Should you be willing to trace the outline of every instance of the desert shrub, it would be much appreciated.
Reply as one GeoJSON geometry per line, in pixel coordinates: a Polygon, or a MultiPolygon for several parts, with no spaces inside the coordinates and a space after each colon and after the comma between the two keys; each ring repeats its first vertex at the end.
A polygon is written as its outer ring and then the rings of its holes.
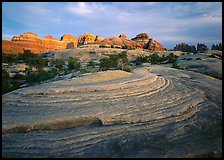
{"type": "Polygon", "coordinates": [[[171,68],[179,69],[183,70],[183,68],[178,65],[176,61],[175,60],[172,64],[172,67],[171,68]]]}
{"type": "Polygon", "coordinates": [[[147,63],[149,61],[148,56],[140,56],[138,57],[134,60],[131,62],[133,63],[137,66],[141,65],[143,63],[147,63]]]}
{"type": "Polygon", "coordinates": [[[178,57],[179,56],[177,56],[172,53],[171,53],[165,58],[169,61],[166,63],[174,63],[178,57]]]}
{"type": "Polygon", "coordinates": [[[25,75],[19,74],[18,73],[16,74],[11,78],[14,79],[24,79],[25,77],[25,75]]]}
{"type": "Polygon", "coordinates": [[[23,75],[15,75],[14,77],[10,78],[9,74],[6,70],[2,69],[2,94],[4,94],[14,90],[20,88],[20,84],[15,80],[19,79],[22,79],[23,77],[23,75]]]}
{"type": "Polygon", "coordinates": [[[156,63],[160,62],[160,58],[158,54],[157,53],[153,53],[153,54],[149,56],[149,61],[150,59],[151,64],[158,64],[156,63]]]}
{"type": "Polygon", "coordinates": [[[123,70],[127,72],[131,72],[132,70],[130,66],[125,66],[123,70]]]}
{"type": "Polygon", "coordinates": [[[65,64],[64,60],[60,59],[54,59],[50,61],[51,65],[52,65],[59,69],[62,69],[64,64],[65,64]]]}
{"type": "Polygon", "coordinates": [[[192,60],[192,58],[188,58],[185,60],[190,61],[192,60]]]}
{"type": "Polygon", "coordinates": [[[121,49],[128,49],[128,46],[126,45],[121,47],[123,48],[121,49]]]}
{"type": "Polygon", "coordinates": [[[32,72],[32,67],[29,67],[25,68],[25,69],[24,73],[28,74],[32,72]]]}
{"type": "Polygon", "coordinates": [[[87,67],[89,67],[96,68],[94,67],[98,64],[97,63],[93,61],[89,61],[87,65],[87,67]]]}
{"type": "Polygon", "coordinates": [[[52,72],[54,76],[58,75],[60,73],[60,69],[58,68],[54,68],[50,71],[52,72]]]}
{"type": "Polygon", "coordinates": [[[90,73],[92,71],[90,70],[85,68],[81,68],[80,71],[82,73],[90,73]]]}
{"type": "Polygon", "coordinates": [[[99,45],[99,48],[111,48],[109,46],[101,45],[99,45]]]}
{"type": "Polygon", "coordinates": [[[116,55],[115,54],[113,55],[109,55],[109,58],[107,57],[101,59],[100,62],[100,69],[103,70],[107,70],[111,68],[119,69],[123,69],[125,66],[125,65],[129,64],[129,61],[127,57],[127,52],[122,52],[116,55]],[[118,66],[122,66],[121,68],[118,66]]]}
{"type": "Polygon", "coordinates": [[[17,63],[19,59],[19,55],[13,54],[2,54],[2,63],[9,63],[7,64],[17,63]]]}
{"type": "Polygon", "coordinates": [[[69,70],[73,70],[73,69],[77,71],[81,68],[81,64],[77,59],[70,57],[69,56],[68,63],[68,68],[69,70]]]}
{"type": "Polygon", "coordinates": [[[53,73],[51,72],[42,71],[38,73],[31,73],[26,75],[25,80],[29,83],[35,83],[50,79],[55,77],[53,73]]]}

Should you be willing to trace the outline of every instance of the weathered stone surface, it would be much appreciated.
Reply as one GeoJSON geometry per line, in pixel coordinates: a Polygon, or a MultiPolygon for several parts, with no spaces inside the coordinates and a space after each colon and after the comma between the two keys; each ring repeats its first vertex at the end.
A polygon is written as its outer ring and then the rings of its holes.
{"type": "Polygon", "coordinates": [[[99,42],[103,40],[105,38],[99,37],[101,36],[96,36],[92,34],[91,34],[89,32],[85,33],[85,34],[80,36],[78,39],[78,46],[79,46],[92,43],[97,42],[99,42]]]}
{"type": "Polygon", "coordinates": [[[167,51],[167,49],[157,41],[153,39],[149,39],[149,41],[147,45],[148,45],[147,48],[149,50],[163,51],[167,51]]]}
{"type": "Polygon", "coordinates": [[[200,153],[217,153],[221,158],[222,148],[222,81],[197,73],[165,67],[158,65],[154,65],[147,68],[140,68],[136,69],[131,73],[120,71],[108,71],[82,75],[81,77],[53,82],[30,87],[22,88],[6,94],[2,96],[2,155],[4,158],[13,157],[79,157],[122,157],[126,158],[131,157],[157,157],[162,158],[184,157],[189,154],[200,153]]]}
{"type": "Polygon", "coordinates": [[[121,34],[120,33],[119,38],[126,39],[127,39],[127,36],[125,34],[121,34]]]}
{"type": "Polygon", "coordinates": [[[136,49],[137,48],[147,49],[150,50],[164,51],[168,50],[157,41],[151,38],[149,38],[148,34],[144,33],[140,33],[142,34],[138,34],[135,38],[132,38],[131,40],[127,38],[128,37],[124,34],[119,35],[119,37],[111,37],[107,38],[100,42],[97,43],[99,44],[119,46],[125,46],[136,49]]]}
{"type": "Polygon", "coordinates": [[[132,40],[136,42],[137,44],[141,46],[141,48],[147,49],[150,50],[158,50],[158,51],[162,50],[166,51],[167,49],[157,41],[152,38],[149,38],[148,34],[143,32],[143,33],[138,34],[136,37],[131,39],[132,40]]]}
{"type": "Polygon", "coordinates": [[[66,34],[61,37],[61,41],[63,42],[63,49],[65,46],[67,50],[68,49],[72,48],[77,47],[78,43],[78,38],[74,36],[73,38],[73,36],[69,34],[66,34]]]}
{"type": "Polygon", "coordinates": [[[154,40],[151,37],[149,40],[149,36],[145,33],[138,34],[136,37],[131,40],[127,38],[128,37],[124,34],[119,35],[119,37],[110,37],[105,39],[99,36],[96,36],[88,32],[78,38],[69,34],[66,34],[62,36],[60,40],[57,39],[51,36],[47,36],[42,39],[39,38],[38,35],[31,32],[28,32],[24,33],[19,36],[14,36],[11,41],[2,40],[2,52],[5,53],[23,53],[24,48],[25,50],[29,49],[34,53],[38,53],[50,51],[55,50],[71,49],[76,47],[79,46],[89,44],[100,44],[109,45],[109,46],[113,45],[118,48],[120,48],[124,46],[132,48],[139,48],[153,50],[166,50],[158,41],[154,40]]]}
{"type": "Polygon", "coordinates": [[[133,48],[140,48],[140,47],[137,43],[133,41],[128,39],[124,39],[119,37],[108,37],[110,38],[105,38],[104,40],[100,42],[96,42],[96,44],[100,44],[112,46],[110,45],[119,46],[121,46],[118,48],[122,48],[120,47],[125,46],[133,48]]]}
{"type": "Polygon", "coordinates": [[[10,53],[14,54],[19,53],[23,53],[24,48],[25,49],[28,50],[28,49],[32,51],[34,53],[38,53],[45,52],[53,50],[60,50],[77,47],[78,42],[78,38],[69,34],[65,34],[65,35],[61,37],[61,40],[59,40],[49,35],[44,37],[43,39],[40,39],[37,34],[35,34],[31,32],[28,32],[24,33],[19,36],[14,36],[11,41],[6,40],[2,40],[2,53],[6,53],[10,54],[10,53]]]}

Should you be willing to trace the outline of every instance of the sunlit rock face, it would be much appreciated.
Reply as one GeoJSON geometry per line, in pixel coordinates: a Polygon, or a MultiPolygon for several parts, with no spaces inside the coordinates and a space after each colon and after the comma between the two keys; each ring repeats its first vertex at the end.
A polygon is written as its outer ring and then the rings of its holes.
{"type": "Polygon", "coordinates": [[[134,38],[130,39],[136,42],[137,44],[141,46],[141,48],[147,49],[150,50],[164,51],[168,50],[166,48],[157,41],[152,38],[150,38],[148,34],[143,32],[144,33],[139,34],[134,38]]]}
{"type": "Polygon", "coordinates": [[[61,37],[61,40],[59,40],[49,35],[44,37],[43,39],[40,39],[37,34],[35,34],[31,32],[27,32],[25,33],[24,33],[19,36],[14,36],[11,41],[6,40],[2,40],[2,53],[11,54],[23,53],[24,49],[29,50],[31,50],[31,52],[36,54],[49,51],[56,50],[60,50],[72,48],[77,47],[78,42],[78,38],[69,34],[65,34],[65,35],[61,37]]]}
{"type": "Polygon", "coordinates": [[[37,54],[42,52],[46,52],[54,50],[72,49],[83,45],[92,44],[100,44],[122,48],[122,47],[134,49],[138,48],[143,49],[162,51],[167,50],[166,48],[162,46],[159,42],[149,37],[148,34],[144,33],[139,34],[134,38],[130,39],[129,40],[125,34],[120,34],[119,37],[115,37],[103,38],[97,35],[94,35],[88,32],[83,35],[79,36],[79,38],[75,37],[70,34],[64,34],[61,38],[60,40],[59,40],[55,38],[50,35],[46,36],[42,39],[39,38],[38,35],[31,32],[27,32],[18,36],[14,36],[11,41],[6,40],[2,40],[2,53],[11,54],[23,53],[24,49],[27,50],[31,50],[32,52],[37,54]]]}
{"type": "Polygon", "coordinates": [[[2,96],[2,156],[5,157],[116,157],[193,157],[197,155],[208,155],[219,156],[222,151],[222,139],[221,134],[222,128],[220,124],[222,124],[222,94],[221,89],[222,81],[211,77],[197,73],[174,69],[155,65],[155,66],[136,69],[131,73],[118,70],[87,74],[71,79],[57,81],[19,89],[8,93],[2,96]]]}
{"type": "Polygon", "coordinates": [[[80,36],[78,40],[78,45],[80,46],[81,45],[90,44],[95,42],[99,42],[103,40],[105,38],[102,38],[102,37],[91,34],[88,32],[86,33],[85,34],[80,36]]]}

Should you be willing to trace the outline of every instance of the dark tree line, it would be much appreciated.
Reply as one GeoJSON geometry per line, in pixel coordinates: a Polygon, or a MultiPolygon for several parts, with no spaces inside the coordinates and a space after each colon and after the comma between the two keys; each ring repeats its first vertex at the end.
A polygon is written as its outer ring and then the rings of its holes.
{"type": "MultiPolygon", "coordinates": [[[[207,46],[206,45],[202,43],[198,43],[196,48],[194,45],[189,45],[185,43],[180,43],[182,44],[177,44],[174,48],[173,50],[178,51],[186,52],[190,52],[195,53],[200,52],[202,53],[208,50],[209,50],[207,46]]],[[[215,45],[215,44],[212,45],[211,50],[222,50],[222,44],[220,43],[218,44],[215,45]]]]}
{"type": "Polygon", "coordinates": [[[220,43],[218,44],[215,45],[215,44],[212,45],[211,50],[222,50],[222,44],[220,43]]]}

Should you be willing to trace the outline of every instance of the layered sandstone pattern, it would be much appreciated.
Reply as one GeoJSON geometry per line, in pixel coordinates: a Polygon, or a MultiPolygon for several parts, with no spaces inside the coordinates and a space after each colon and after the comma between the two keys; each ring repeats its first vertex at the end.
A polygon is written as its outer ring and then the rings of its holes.
{"type": "Polygon", "coordinates": [[[38,35],[31,32],[27,32],[25,33],[24,33],[19,36],[14,36],[11,41],[6,40],[2,40],[2,53],[9,53],[7,54],[14,53],[23,53],[24,48],[25,50],[29,49],[34,53],[49,52],[48,51],[56,50],[71,49],[82,46],[83,45],[92,44],[92,45],[96,44],[100,45],[100,44],[112,46],[112,45],[116,48],[121,48],[125,46],[136,49],[136,48],[161,51],[167,50],[166,48],[162,46],[159,42],[151,38],[145,33],[138,34],[136,37],[130,40],[125,34],[122,34],[117,37],[102,38],[102,37],[91,34],[88,32],[78,38],[69,34],[66,34],[62,36],[60,40],[57,39],[49,35],[45,37],[42,39],[39,38],[38,35]]]}
{"type": "Polygon", "coordinates": [[[85,33],[85,34],[80,36],[78,40],[78,44],[79,46],[92,43],[97,42],[99,42],[103,40],[105,38],[103,38],[99,36],[94,36],[96,35],[91,34],[89,32],[85,33]]]}
{"type": "Polygon", "coordinates": [[[149,37],[148,34],[143,32],[143,33],[137,35],[135,38],[131,39],[131,40],[136,42],[139,46],[140,45],[141,48],[144,48],[150,50],[166,51],[168,50],[157,41],[152,38],[149,37]]]}
{"type": "MultiPolygon", "coordinates": [[[[3,134],[2,151],[3,157],[174,157],[172,156],[183,157],[189,153],[212,152],[221,152],[216,148],[220,147],[222,140],[215,135],[216,139],[212,146],[210,140],[202,136],[207,134],[207,130],[201,130],[204,126],[208,127],[214,122],[219,122],[221,105],[215,102],[211,103],[208,96],[212,91],[219,102],[221,100],[220,89],[221,81],[208,78],[199,74],[167,68],[159,66],[136,69],[133,73],[129,73],[121,71],[111,71],[87,74],[77,78],[65,80],[19,89],[2,96],[2,130],[3,134]],[[206,85],[206,89],[202,87],[206,85]],[[183,150],[186,146],[187,150],[183,150]]],[[[219,132],[220,127],[214,127],[215,133],[219,132]]],[[[208,128],[210,135],[214,132],[208,128]]]]}
{"type": "Polygon", "coordinates": [[[30,50],[34,53],[38,54],[39,53],[55,50],[60,50],[77,47],[78,42],[78,38],[69,34],[66,34],[62,36],[60,41],[57,39],[49,35],[50,36],[46,36],[42,39],[39,38],[38,35],[35,34],[31,32],[28,32],[24,33],[19,36],[14,36],[11,41],[3,40],[2,41],[2,53],[13,53],[11,54],[19,53],[23,53],[24,49],[29,50],[30,50]]]}

